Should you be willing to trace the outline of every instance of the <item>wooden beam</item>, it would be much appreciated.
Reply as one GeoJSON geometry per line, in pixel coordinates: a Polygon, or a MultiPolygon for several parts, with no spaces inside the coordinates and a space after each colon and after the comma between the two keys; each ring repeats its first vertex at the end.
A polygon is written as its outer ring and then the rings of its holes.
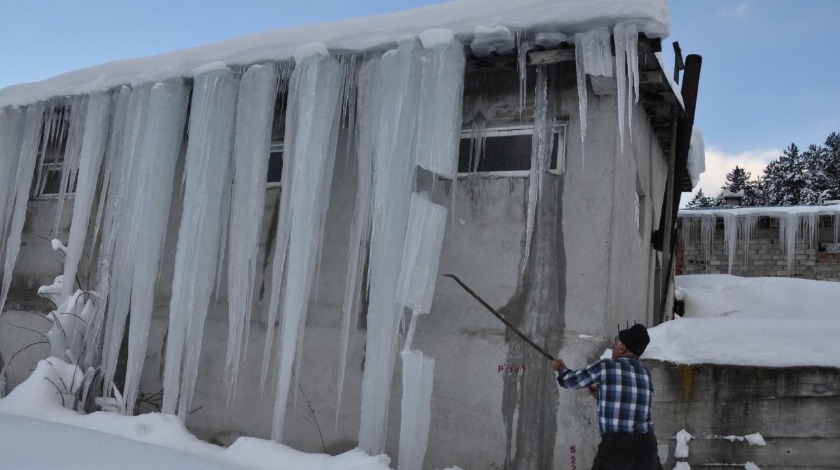
{"type": "Polygon", "coordinates": [[[562,62],[575,61],[575,48],[565,48],[563,49],[556,49],[541,51],[532,51],[527,54],[527,65],[543,65],[562,62]]]}

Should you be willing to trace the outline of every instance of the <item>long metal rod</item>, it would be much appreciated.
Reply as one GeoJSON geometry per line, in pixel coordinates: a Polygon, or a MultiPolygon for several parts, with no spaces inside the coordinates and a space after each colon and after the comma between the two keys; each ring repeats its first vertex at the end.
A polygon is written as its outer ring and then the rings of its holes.
{"type": "Polygon", "coordinates": [[[451,274],[443,274],[443,276],[451,278],[460,285],[463,289],[480,303],[495,316],[504,323],[505,326],[521,338],[534,349],[550,360],[554,360],[555,357],[536,344],[520,331],[497,311],[456,276],[451,274]]]}

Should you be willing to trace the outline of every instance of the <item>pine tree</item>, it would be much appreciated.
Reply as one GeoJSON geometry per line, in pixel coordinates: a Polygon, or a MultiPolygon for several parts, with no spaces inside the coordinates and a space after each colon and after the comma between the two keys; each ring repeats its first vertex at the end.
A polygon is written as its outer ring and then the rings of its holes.
{"type": "Polygon", "coordinates": [[[702,189],[698,189],[697,193],[694,196],[687,204],[686,207],[688,209],[695,209],[710,208],[715,206],[715,202],[713,198],[705,196],[702,189]]]}
{"type": "Polygon", "coordinates": [[[733,170],[726,174],[726,183],[721,186],[721,190],[735,193],[746,188],[751,175],[750,173],[736,165],[733,170]]]}
{"type": "Polygon", "coordinates": [[[777,160],[770,162],[764,170],[764,177],[766,201],[768,205],[784,206],[797,205],[801,204],[803,190],[806,186],[805,168],[802,157],[797,146],[792,143],[777,160]]]}

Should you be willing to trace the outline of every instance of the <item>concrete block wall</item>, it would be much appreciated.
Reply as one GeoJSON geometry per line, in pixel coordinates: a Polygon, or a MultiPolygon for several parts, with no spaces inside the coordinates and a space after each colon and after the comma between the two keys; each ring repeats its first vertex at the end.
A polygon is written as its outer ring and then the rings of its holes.
{"type": "MultiPolygon", "coordinates": [[[[819,280],[840,281],[840,254],[830,254],[818,251],[818,243],[811,244],[808,240],[797,240],[792,270],[788,271],[788,260],[784,245],[779,241],[777,229],[760,229],[749,241],[748,245],[742,240],[738,240],[730,274],[748,277],[795,277],[819,280]]],[[[710,252],[707,254],[700,239],[694,234],[686,238],[682,236],[682,263],[677,272],[678,275],[703,274],[729,274],[729,258],[723,233],[723,228],[718,228],[715,233],[710,252]]],[[[830,229],[823,228],[817,235],[817,241],[834,240],[830,229]]]]}
{"type": "Polygon", "coordinates": [[[668,457],[663,468],[674,468],[677,462],[685,461],[693,468],[716,469],[743,468],[744,462],[754,462],[761,470],[839,469],[840,428],[840,369],[820,367],[772,368],[710,365],[678,365],[654,361],[645,361],[655,384],[654,416],[659,443],[668,445],[668,457]],[[689,444],[689,456],[685,459],[674,459],[675,436],[683,428],[695,437],[689,444]],[[724,439],[728,436],[743,436],[759,432],[766,442],[766,446],[752,446],[746,441],[724,439]]]}

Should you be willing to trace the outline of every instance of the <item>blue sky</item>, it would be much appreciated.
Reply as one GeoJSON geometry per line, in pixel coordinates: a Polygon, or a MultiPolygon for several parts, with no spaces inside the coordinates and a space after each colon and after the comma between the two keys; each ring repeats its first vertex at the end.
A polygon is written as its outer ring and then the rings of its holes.
{"type": "MultiPolygon", "coordinates": [[[[708,170],[699,183],[706,191],[715,193],[725,173],[737,163],[756,174],[789,143],[794,142],[801,147],[822,142],[830,131],[840,131],[840,58],[836,55],[840,44],[840,0],[671,0],[672,35],[663,45],[668,65],[672,64],[671,41],[679,41],[685,54],[696,53],[704,56],[696,120],[706,137],[708,170]]],[[[305,2],[266,0],[147,0],[143,2],[122,2],[111,0],[88,0],[81,3],[62,0],[5,0],[0,20],[0,86],[40,80],[65,72],[109,61],[149,55],[201,45],[270,29],[385,13],[438,2],[434,0],[312,0],[305,2]]]]}

